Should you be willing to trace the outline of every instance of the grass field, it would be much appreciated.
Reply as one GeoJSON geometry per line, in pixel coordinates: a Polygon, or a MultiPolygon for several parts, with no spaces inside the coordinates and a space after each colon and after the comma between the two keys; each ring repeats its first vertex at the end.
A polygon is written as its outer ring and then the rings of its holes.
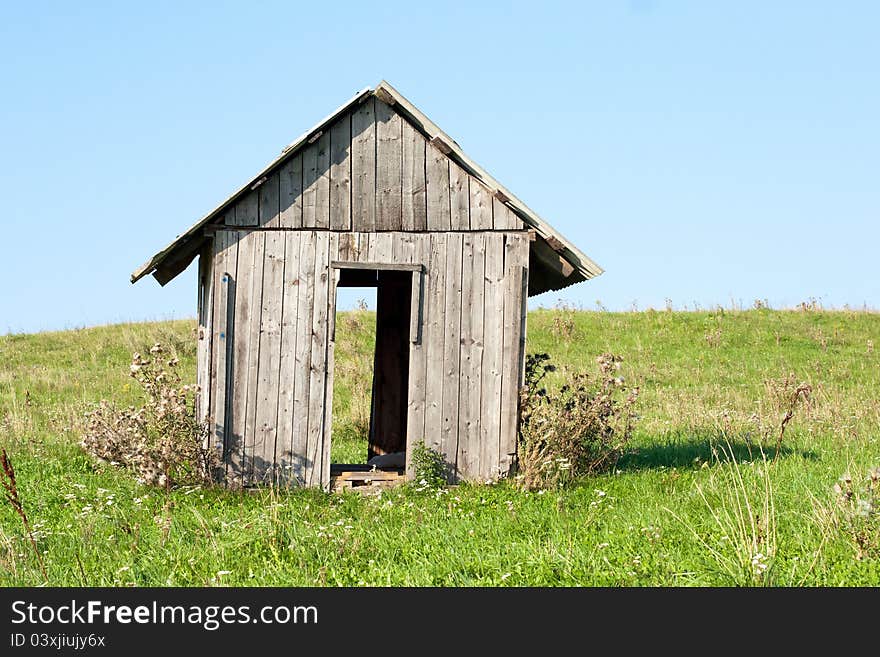
{"type": "MultiPolygon", "coordinates": [[[[597,354],[610,351],[624,357],[622,374],[640,386],[639,418],[630,448],[613,471],[562,490],[520,492],[511,481],[427,491],[396,489],[374,499],[304,490],[245,493],[193,487],[166,492],[138,485],[129,473],[94,461],[78,448],[85,410],[102,398],[137,404],[140,393],[127,373],[131,354],[160,341],[178,353],[188,379],[195,379],[194,323],[188,321],[110,326],[64,332],[0,337],[0,440],[15,466],[20,495],[46,568],[46,579],[12,505],[0,505],[0,585],[15,585],[375,585],[880,585],[880,503],[867,489],[869,472],[880,465],[880,355],[880,314],[843,311],[579,312],[561,309],[530,312],[528,351],[549,351],[561,367],[557,381],[571,368],[592,368],[597,354]],[[777,460],[773,449],[792,383],[810,384],[811,399],[794,410],[777,460]],[[833,491],[845,473],[851,478],[852,496],[833,491]]],[[[364,445],[359,436],[368,411],[363,391],[369,372],[373,315],[358,311],[339,318],[336,389],[334,459],[363,459],[364,445]]]]}

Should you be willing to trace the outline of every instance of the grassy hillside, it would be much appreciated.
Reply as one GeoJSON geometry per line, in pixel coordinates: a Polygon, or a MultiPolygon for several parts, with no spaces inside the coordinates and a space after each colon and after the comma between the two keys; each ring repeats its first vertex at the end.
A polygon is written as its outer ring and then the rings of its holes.
{"type": "MultiPolygon", "coordinates": [[[[880,517],[867,489],[869,472],[880,465],[880,342],[880,314],[804,311],[578,313],[560,309],[530,313],[528,351],[549,351],[560,366],[557,383],[573,368],[592,368],[597,354],[609,351],[624,356],[623,375],[641,386],[638,424],[630,450],[612,473],[591,478],[570,489],[524,493],[511,484],[465,485],[436,492],[398,489],[374,499],[309,491],[243,493],[192,487],[166,493],[141,486],[127,472],[92,461],[78,447],[84,412],[101,398],[137,404],[140,395],[127,373],[131,353],[161,342],[176,351],[189,378],[195,380],[194,324],[186,321],[102,327],[65,332],[0,337],[0,437],[17,471],[19,491],[52,585],[699,585],[745,583],[828,585],[880,585],[880,517]],[[811,384],[811,400],[795,410],[774,463],[772,447],[794,383],[811,384]],[[850,475],[853,497],[832,490],[844,473],[850,475]],[[762,432],[769,448],[767,463],[759,454],[762,432]]],[[[333,451],[335,460],[363,459],[373,316],[367,312],[346,313],[338,322],[338,364],[333,451]]],[[[14,509],[0,505],[0,585],[37,585],[45,581],[14,509]]]]}

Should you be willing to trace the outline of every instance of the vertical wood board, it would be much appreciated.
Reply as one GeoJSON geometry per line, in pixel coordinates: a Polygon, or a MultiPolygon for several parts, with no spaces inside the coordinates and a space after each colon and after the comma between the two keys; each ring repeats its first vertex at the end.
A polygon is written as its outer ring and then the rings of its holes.
{"type": "Polygon", "coordinates": [[[358,231],[374,231],[376,227],[376,184],[376,130],[373,98],[370,98],[357,107],[352,115],[351,122],[352,143],[351,147],[352,155],[352,229],[358,231]]]}
{"type": "Polygon", "coordinates": [[[323,424],[326,388],[328,307],[329,293],[329,234],[324,231],[316,234],[313,312],[311,327],[311,343],[309,388],[308,459],[312,467],[307,473],[306,485],[311,486],[323,486],[323,456],[322,449],[324,437],[323,424]]]}
{"type": "Polygon", "coordinates": [[[496,476],[494,468],[499,461],[498,450],[500,431],[502,380],[504,298],[503,293],[504,275],[503,248],[504,240],[502,235],[488,233],[486,237],[484,282],[483,355],[481,375],[481,429],[480,471],[482,476],[489,478],[496,476]]]}
{"type": "Polygon", "coordinates": [[[299,153],[284,164],[279,171],[280,203],[280,209],[279,226],[287,228],[301,228],[303,224],[302,194],[303,190],[303,155],[299,153]]]}
{"type": "Polygon", "coordinates": [[[450,208],[451,215],[450,220],[450,226],[452,230],[460,230],[467,231],[470,227],[470,202],[469,177],[467,173],[450,160],[449,162],[450,208]]]}
{"type": "Polygon", "coordinates": [[[449,188],[449,159],[432,144],[427,144],[426,149],[427,231],[449,231],[451,227],[449,188]]]}
{"type": "Polygon", "coordinates": [[[382,101],[375,100],[376,126],[376,229],[383,231],[400,231],[402,226],[402,119],[393,109],[382,101]]]}
{"type": "Polygon", "coordinates": [[[482,386],[481,376],[483,347],[483,298],[485,267],[485,236],[479,233],[469,234],[463,237],[461,305],[461,340],[459,407],[459,431],[457,461],[460,477],[467,479],[479,479],[481,457],[480,413],[482,386]]]}
{"type": "MultiPolygon", "coordinates": [[[[461,308],[462,236],[459,232],[446,235],[446,292],[444,308],[444,338],[443,345],[441,451],[450,464],[455,464],[457,452],[459,398],[461,308]]],[[[454,478],[459,478],[456,470],[454,478]]]]}
{"type": "Polygon", "coordinates": [[[257,366],[257,386],[254,437],[253,454],[253,483],[269,483],[275,481],[275,456],[280,389],[279,382],[281,353],[282,307],[285,258],[285,245],[284,234],[279,231],[266,232],[262,278],[262,298],[259,333],[259,360],[257,366]]]}
{"type": "Polygon", "coordinates": [[[243,431],[244,443],[243,481],[245,486],[254,483],[254,468],[255,446],[257,439],[257,428],[256,415],[259,390],[260,334],[263,289],[262,278],[266,233],[260,231],[248,233],[245,238],[253,243],[253,257],[250,271],[248,275],[250,284],[249,292],[251,312],[245,320],[248,337],[248,353],[247,366],[244,380],[240,375],[236,375],[235,384],[236,390],[243,386],[246,399],[245,404],[245,415],[243,431]]]}
{"type": "Polygon", "coordinates": [[[276,460],[278,471],[277,480],[280,485],[294,485],[298,484],[297,475],[302,472],[293,449],[294,387],[297,374],[296,367],[296,349],[299,290],[300,245],[301,233],[297,231],[284,232],[285,246],[285,262],[283,288],[280,292],[282,299],[281,346],[279,370],[279,390],[278,423],[276,442],[276,460]]]}
{"type": "Polygon", "coordinates": [[[426,446],[439,451],[441,446],[443,376],[445,324],[444,320],[446,287],[446,234],[435,233],[430,235],[431,243],[430,257],[427,269],[427,287],[425,336],[426,358],[426,391],[424,441],[426,446]]]}
{"type": "Polygon", "coordinates": [[[492,230],[493,226],[493,203],[494,199],[487,188],[481,183],[475,179],[471,179],[470,184],[470,224],[471,230],[492,230]]]}
{"type": "Polygon", "coordinates": [[[410,231],[423,231],[427,229],[426,171],[425,167],[426,141],[408,121],[402,121],[402,139],[403,143],[402,162],[402,229],[410,231]]]}
{"type": "Polygon", "coordinates": [[[330,134],[330,210],[329,229],[334,230],[346,231],[351,229],[351,114],[346,114],[332,126],[330,134]]]}
{"type": "Polygon", "coordinates": [[[523,326],[523,281],[527,271],[529,242],[527,236],[507,234],[505,238],[504,271],[504,319],[502,387],[500,441],[498,450],[502,474],[506,474],[516,449],[522,353],[521,333],[523,326]]]}
{"type": "Polygon", "coordinates": [[[307,485],[311,478],[315,464],[309,460],[308,440],[309,424],[309,408],[312,332],[315,286],[315,269],[317,236],[315,232],[310,231],[301,233],[300,257],[298,271],[298,312],[296,326],[296,343],[292,453],[299,459],[296,469],[302,485],[307,485]]]}
{"type": "Polygon", "coordinates": [[[259,225],[268,228],[274,228],[280,226],[280,172],[275,172],[269,176],[265,182],[258,188],[259,198],[259,225]]]}

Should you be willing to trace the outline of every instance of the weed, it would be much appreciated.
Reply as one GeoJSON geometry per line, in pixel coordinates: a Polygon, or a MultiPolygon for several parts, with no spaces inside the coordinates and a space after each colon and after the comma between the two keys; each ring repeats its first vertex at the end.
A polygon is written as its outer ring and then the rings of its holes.
{"type": "Polygon", "coordinates": [[[429,488],[436,488],[442,486],[446,483],[447,465],[443,456],[440,452],[425,445],[423,441],[417,441],[412,448],[411,461],[414,481],[420,489],[429,488]]]}
{"type": "Polygon", "coordinates": [[[777,422],[767,418],[757,417],[764,444],[769,441],[771,435],[775,434],[775,448],[774,461],[778,458],[787,426],[793,418],[798,407],[803,404],[809,404],[813,386],[805,382],[797,383],[793,372],[779,379],[765,379],[764,386],[769,408],[771,413],[777,417],[781,412],[782,418],[777,422]]]}
{"type": "Polygon", "coordinates": [[[774,456],[774,462],[778,457],[781,449],[785,431],[788,424],[793,417],[798,404],[800,400],[809,400],[809,396],[812,391],[812,387],[808,384],[802,383],[793,390],[788,400],[788,405],[785,410],[785,414],[780,422],[779,431],[776,442],[776,448],[774,456]]]}
{"type": "Polygon", "coordinates": [[[808,300],[800,302],[796,307],[796,309],[802,312],[817,312],[822,310],[821,303],[814,297],[810,297],[808,300]]]}
{"type": "Polygon", "coordinates": [[[814,518],[825,536],[838,535],[844,536],[852,549],[856,560],[880,558],[880,467],[875,467],[864,476],[862,486],[854,485],[853,478],[846,472],[833,487],[833,499],[827,502],[814,501],[814,518]]]}
{"type": "Polygon", "coordinates": [[[603,354],[596,358],[600,375],[597,380],[585,372],[576,372],[556,391],[549,391],[543,383],[547,374],[556,370],[546,353],[527,355],[525,382],[521,395],[518,471],[518,481],[525,490],[532,490],[562,485],[587,474],[608,470],[615,465],[632,433],[634,416],[633,408],[639,393],[638,387],[627,388],[619,371],[622,358],[611,354],[603,354]]]}
{"type": "Polygon", "coordinates": [[[778,458],[788,425],[792,421],[800,407],[810,408],[813,403],[812,398],[813,387],[810,383],[798,381],[791,372],[781,377],[764,379],[763,384],[764,395],[758,401],[756,410],[749,419],[759,435],[763,446],[775,443],[774,461],[778,458]]]}
{"type": "Polygon", "coordinates": [[[553,313],[553,323],[551,331],[558,339],[571,340],[575,338],[577,333],[575,320],[576,312],[575,308],[561,299],[560,299],[554,308],[553,313]]]}
{"type": "Polygon", "coordinates": [[[721,344],[722,330],[721,328],[716,328],[715,330],[710,332],[705,335],[705,339],[708,345],[713,348],[717,348],[721,344]]]}
{"type": "Polygon", "coordinates": [[[113,465],[125,467],[135,472],[142,483],[168,487],[179,484],[210,482],[216,453],[207,446],[208,427],[196,419],[195,404],[196,385],[183,385],[176,369],[179,362],[175,356],[165,360],[163,356],[165,350],[158,342],[150,350],[152,360],[135,353],[130,366],[130,374],[141,387],[146,395],[146,403],[139,408],[133,406],[123,409],[104,399],[96,408],[87,414],[87,425],[81,445],[90,454],[113,465]]]}

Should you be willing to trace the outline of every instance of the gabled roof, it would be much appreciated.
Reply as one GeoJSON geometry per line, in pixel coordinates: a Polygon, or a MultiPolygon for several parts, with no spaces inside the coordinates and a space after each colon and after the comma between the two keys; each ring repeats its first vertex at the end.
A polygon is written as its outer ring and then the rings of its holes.
{"type": "Polygon", "coordinates": [[[257,186],[272,171],[294,156],[316,136],[371,94],[391,106],[451,159],[491,190],[535,231],[539,239],[533,242],[533,254],[545,267],[558,272],[566,281],[560,285],[549,285],[545,289],[556,289],[597,276],[603,272],[601,268],[462,151],[459,145],[387,82],[383,80],[374,89],[366,88],[283,149],[280,155],[267,165],[247,183],[131,274],[132,284],[152,272],[162,286],[186,267],[196,255],[203,239],[202,227],[219,217],[224,211],[257,186]]]}

